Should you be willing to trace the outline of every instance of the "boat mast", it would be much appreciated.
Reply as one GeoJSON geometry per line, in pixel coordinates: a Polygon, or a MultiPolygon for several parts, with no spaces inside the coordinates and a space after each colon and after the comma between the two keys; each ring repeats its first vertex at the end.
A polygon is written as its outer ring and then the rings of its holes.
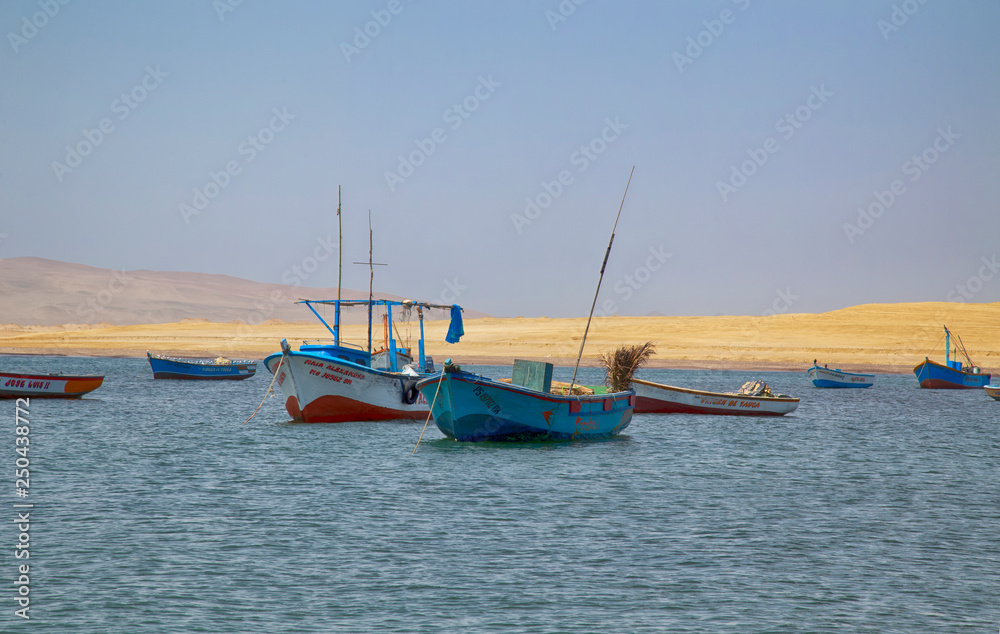
{"type": "Polygon", "coordinates": [[[334,333],[335,345],[339,345],[340,341],[340,307],[342,279],[342,228],[341,205],[341,186],[338,184],[338,206],[337,210],[338,224],[338,289],[337,302],[335,306],[335,329],[334,333]]]}
{"type": "MultiPolygon", "coordinates": [[[[368,213],[369,219],[369,259],[368,263],[370,271],[370,285],[368,305],[368,353],[371,354],[372,350],[372,321],[373,299],[373,279],[374,275],[373,270],[373,265],[386,265],[385,263],[373,263],[373,237],[370,208],[368,213]]],[[[366,264],[366,262],[354,262],[354,264],[366,264]]]]}
{"type": "Polygon", "coordinates": [[[370,279],[370,289],[368,305],[368,353],[371,354],[372,350],[372,318],[373,284],[373,236],[371,220],[371,213],[369,208],[369,230],[370,244],[369,257],[370,279]]]}
{"type": "Polygon", "coordinates": [[[602,264],[600,272],[599,280],[590,312],[586,328],[581,343],[581,345],[572,380],[567,394],[571,396],[583,352],[587,336],[598,297],[602,280],[613,243],[617,226],[634,170],[633,165],[625,190],[611,235],[610,239],[602,264]]]}

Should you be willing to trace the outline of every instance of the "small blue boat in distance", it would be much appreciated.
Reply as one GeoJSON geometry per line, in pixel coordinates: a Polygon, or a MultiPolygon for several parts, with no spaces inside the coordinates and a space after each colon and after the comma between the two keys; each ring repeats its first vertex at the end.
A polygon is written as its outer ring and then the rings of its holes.
{"type": "Polygon", "coordinates": [[[945,340],[946,364],[942,365],[930,360],[926,356],[924,361],[915,366],[914,371],[920,387],[926,389],[982,389],[990,383],[990,374],[984,373],[972,362],[960,338],[956,333],[958,344],[955,354],[957,358],[959,348],[968,363],[963,368],[963,362],[951,359],[951,334],[945,325],[945,340]]]}
{"type": "MultiPolygon", "coordinates": [[[[425,399],[432,404],[431,412],[436,424],[443,434],[458,441],[506,441],[599,439],[617,435],[631,423],[635,402],[635,390],[607,394],[573,395],[550,393],[552,364],[536,362],[543,369],[537,375],[547,375],[547,381],[543,378],[539,389],[494,380],[475,374],[461,371],[458,367],[447,362],[441,373],[418,382],[417,387],[425,399]]],[[[516,371],[514,381],[519,380],[516,371]]]]}
{"type": "Polygon", "coordinates": [[[871,387],[874,383],[875,375],[870,374],[852,373],[826,367],[821,367],[814,359],[814,365],[806,372],[815,387],[820,388],[864,388],[871,387]]]}
{"type": "Polygon", "coordinates": [[[256,369],[256,362],[251,360],[232,360],[221,357],[214,359],[188,359],[174,358],[147,352],[147,357],[153,372],[153,379],[224,380],[242,380],[254,376],[256,369]]]}

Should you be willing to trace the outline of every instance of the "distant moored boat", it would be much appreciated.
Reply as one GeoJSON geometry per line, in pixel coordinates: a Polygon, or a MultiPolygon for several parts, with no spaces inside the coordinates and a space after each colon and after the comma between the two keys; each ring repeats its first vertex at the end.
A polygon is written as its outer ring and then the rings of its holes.
{"type": "Polygon", "coordinates": [[[798,407],[799,398],[771,392],[767,386],[760,381],[748,382],[737,393],[703,391],[666,385],[638,379],[633,380],[636,393],[635,413],[679,413],[750,416],[779,416],[792,412],[798,407]]]}
{"type": "Polygon", "coordinates": [[[58,373],[42,374],[0,373],[0,398],[77,398],[98,388],[103,384],[104,375],[65,375],[58,373]]]}
{"type": "Polygon", "coordinates": [[[994,399],[1000,401],[1000,385],[988,385],[983,388],[987,394],[994,399]]]}
{"type": "Polygon", "coordinates": [[[915,367],[914,371],[921,388],[932,389],[977,389],[985,387],[990,381],[990,375],[982,373],[980,368],[974,365],[969,356],[960,338],[957,334],[958,343],[955,356],[960,348],[967,362],[967,366],[963,367],[962,362],[951,360],[950,339],[951,334],[945,325],[946,347],[946,366],[926,359],[915,367]]]}
{"type": "Polygon", "coordinates": [[[184,359],[168,357],[147,352],[147,357],[153,372],[153,379],[238,380],[250,378],[256,373],[256,362],[251,360],[232,360],[222,357],[214,359],[184,359]]]}
{"type": "Polygon", "coordinates": [[[816,388],[864,388],[871,387],[875,381],[875,376],[871,374],[852,373],[818,366],[814,360],[814,365],[806,373],[816,388]]]}

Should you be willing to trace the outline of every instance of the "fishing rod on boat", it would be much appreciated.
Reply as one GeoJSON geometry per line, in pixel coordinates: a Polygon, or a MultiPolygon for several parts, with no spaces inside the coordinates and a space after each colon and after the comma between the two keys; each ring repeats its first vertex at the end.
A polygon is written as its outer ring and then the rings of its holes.
{"type": "Polygon", "coordinates": [[[615,236],[615,232],[619,220],[635,166],[633,165],[613,228],[607,249],[601,267],[599,280],[588,318],[587,324],[576,363],[572,380],[567,394],[572,395],[573,388],[582,356],[587,336],[598,297],[601,285],[615,236]]]}

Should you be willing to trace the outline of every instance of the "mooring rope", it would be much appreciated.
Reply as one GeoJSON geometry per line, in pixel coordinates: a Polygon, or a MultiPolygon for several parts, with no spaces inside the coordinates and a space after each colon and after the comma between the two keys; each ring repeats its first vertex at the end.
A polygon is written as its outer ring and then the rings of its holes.
{"type": "Polygon", "coordinates": [[[447,361],[442,367],[441,376],[431,404],[429,413],[417,442],[411,454],[415,454],[416,451],[422,439],[422,437],[425,431],[433,412],[433,408],[436,403],[437,398],[447,365],[447,361]]]}
{"type": "Polygon", "coordinates": [[[244,421],[241,425],[244,425],[254,417],[273,390],[273,384],[277,377],[286,355],[283,354],[275,370],[270,384],[261,402],[254,411],[249,418],[244,421]]]}

